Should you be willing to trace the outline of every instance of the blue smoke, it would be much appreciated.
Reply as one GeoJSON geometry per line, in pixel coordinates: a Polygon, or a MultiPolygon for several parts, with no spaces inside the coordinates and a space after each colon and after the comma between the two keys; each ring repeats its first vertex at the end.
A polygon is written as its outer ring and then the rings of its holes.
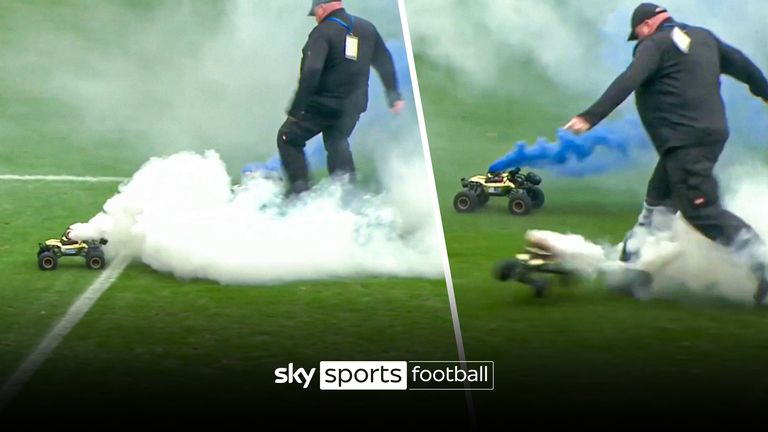
{"type": "MultiPolygon", "coordinates": [[[[657,156],[638,116],[618,120],[606,120],[590,131],[582,135],[577,135],[561,129],[557,129],[555,142],[540,138],[530,145],[524,141],[517,142],[512,150],[492,163],[488,168],[489,172],[501,172],[517,167],[545,168],[555,175],[571,177],[582,177],[598,175],[635,166],[640,162],[651,161],[657,156]]],[[[726,159],[741,155],[764,154],[768,135],[768,124],[765,103],[761,100],[752,96],[744,85],[730,78],[723,78],[723,95],[726,104],[731,135],[727,146],[726,159]]]]}
{"type": "MultiPolygon", "coordinates": [[[[362,116],[350,140],[350,144],[353,150],[355,149],[355,135],[362,136],[390,128],[393,123],[399,121],[389,111],[384,87],[376,72],[372,70],[369,86],[369,98],[368,111],[362,116]]],[[[401,94],[407,105],[412,105],[413,96],[410,73],[405,45],[402,40],[387,41],[386,45],[392,54],[401,94]]],[[[321,136],[317,135],[306,143],[305,152],[310,171],[323,171],[326,167],[326,153],[321,136]]],[[[249,163],[241,170],[241,174],[256,172],[265,172],[271,174],[282,173],[282,167],[279,155],[275,154],[265,162],[257,162],[249,163]]]]}
{"type": "Polygon", "coordinates": [[[559,175],[576,177],[596,175],[627,166],[653,152],[650,142],[638,118],[634,117],[618,121],[605,122],[583,135],[577,135],[562,129],[557,129],[555,142],[550,142],[544,138],[540,138],[531,145],[523,141],[518,142],[511,151],[492,163],[488,169],[489,172],[501,172],[517,167],[546,168],[553,173],[559,175]]]}

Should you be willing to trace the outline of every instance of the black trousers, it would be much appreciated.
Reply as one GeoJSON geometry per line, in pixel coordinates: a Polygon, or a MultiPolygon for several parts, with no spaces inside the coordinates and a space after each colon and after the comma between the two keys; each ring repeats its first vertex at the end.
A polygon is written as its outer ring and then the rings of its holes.
{"type": "Polygon", "coordinates": [[[715,164],[723,150],[727,136],[718,136],[714,134],[696,144],[669,148],[661,155],[648,185],[646,203],[651,206],[664,206],[676,208],[693,227],[708,238],[724,245],[740,249],[760,241],[753,228],[740,218],[722,207],[720,201],[718,183],[713,173],[715,164]]]}
{"type": "Polygon", "coordinates": [[[322,134],[325,148],[327,152],[327,168],[330,175],[347,174],[354,176],[355,168],[348,138],[352,133],[359,118],[359,114],[331,114],[325,113],[318,109],[309,109],[298,119],[288,118],[279,129],[277,139],[277,144],[283,167],[289,180],[291,192],[301,192],[309,188],[309,172],[304,150],[307,141],[318,134],[322,134]]]}

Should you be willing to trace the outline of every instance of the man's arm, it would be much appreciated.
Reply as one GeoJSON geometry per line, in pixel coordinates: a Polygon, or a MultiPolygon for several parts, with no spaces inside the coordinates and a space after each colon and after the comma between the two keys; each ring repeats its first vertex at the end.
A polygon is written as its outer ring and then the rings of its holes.
{"type": "Polygon", "coordinates": [[[721,68],[722,73],[726,74],[748,85],[752,94],[768,102],[768,82],[763,74],[757,66],[745,55],[739,50],[717,39],[718,47],[720,52],[721,68]]]}
{"type": "Polygon", "coordinates": [[[646,41],[639,44],[633,60],[626,70],[618,76],[598,100],[586,110],[570,121],[565,128],[578,133],[583,132],[598,124],[622,103],[634,91],[642,84],[658,69],[661,59],[661,51],[653,41],[646,41]]]}
{"type": "Polygon", "coordinates": [[[388,105],[395,113],[399,113],[403,106],[402,98],[399,91],[396,73],[392,56],[390,52],[379,33],[375,31],[375,39],[374,51],[371,64],[378,74],[386,90],[388,105]]]}
{"type": "Polygon", "coordinates": [[[329,49],[326,39],[317,31],[313,31],[310,35],[308,40],[303,50],[304,54],[301,63],[301,68],[298,88],[288,112],[289,117],[299,118],[304,111],[310,99],[315,92],[319,84],[322,72],[329,49]]]}

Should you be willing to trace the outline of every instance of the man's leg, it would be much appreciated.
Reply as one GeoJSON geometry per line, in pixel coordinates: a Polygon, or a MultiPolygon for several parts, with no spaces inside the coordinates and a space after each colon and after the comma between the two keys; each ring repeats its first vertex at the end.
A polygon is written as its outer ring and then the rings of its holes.
{"type": "Polygon", "coordinates": [[[314,119],[310,118],[299,120],[292,118],[288,118],[279,129],[277,137],[277,144],[282,164],[288,178],[289,185],[288,194],[297,194],[305,191],[309,189],[309,173],[304,150],[307,140],[320,133],[320,127],[314,119]]]}
{"type": "Polygon", "coordinates": [[[674,215],[677,211],[672,201],[672,194],[665,166],[665,162],[661,156],[648,183],[646,195],[642,210],[635,225],[626,235],[623,242],[620,260],[624,262],[629,262],[635,259],[646,237],[652,233],[670,230],[674,215]]]}
{"type": "Polygon", "coordinates": [[[739,217],[725,209],[720,205],[718,185],[713,173],[714,166],[723,148],[722,142],[698,147],[683,147],[670,150],[666,159],[666,167],[670,180],[675,201],[685,219],[697,230],[711,240],[732,248],[747,259],[751,270],[758,279],[758,288],[754,299],[759,303],[768,295],[768,283],[765,264],[757,251],[763,248],[764,243],[754,229],[739,217]]]}
{"type": "Polygon", "coordinates": [[[352,133],[359,119],[359,115],[347,115],[341,117],[323,130],[323,138],[325,147],[328,154],[327,159],[327,163],[328,171],[331,176],[348,174],[351,182],[355,180],[355,167],[348,139],[352,133]]]}

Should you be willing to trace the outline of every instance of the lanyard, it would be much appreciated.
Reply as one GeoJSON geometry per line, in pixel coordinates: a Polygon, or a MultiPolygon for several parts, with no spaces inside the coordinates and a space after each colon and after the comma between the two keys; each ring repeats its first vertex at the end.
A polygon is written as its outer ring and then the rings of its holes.
{"type": "Polygon", "coordinates": [[[352,29],[354,25],[355,19],[355,17],[350,15],[350,25],[347,24],[343,21],[335,17],[331,17],[327,20],[332,21],[337,23],[341,26],[347,30],[347,34],[352,34],[352,29]]]}
{"type": "Polygon", "coordinates": [[[683,30],[687,29],[688,26],[686,24],[682,23],[674,22],[670,22],[672,23],[667,23],[662,25],[660,28],[662,29],[678,27],[682,29],[683,30]]]}

